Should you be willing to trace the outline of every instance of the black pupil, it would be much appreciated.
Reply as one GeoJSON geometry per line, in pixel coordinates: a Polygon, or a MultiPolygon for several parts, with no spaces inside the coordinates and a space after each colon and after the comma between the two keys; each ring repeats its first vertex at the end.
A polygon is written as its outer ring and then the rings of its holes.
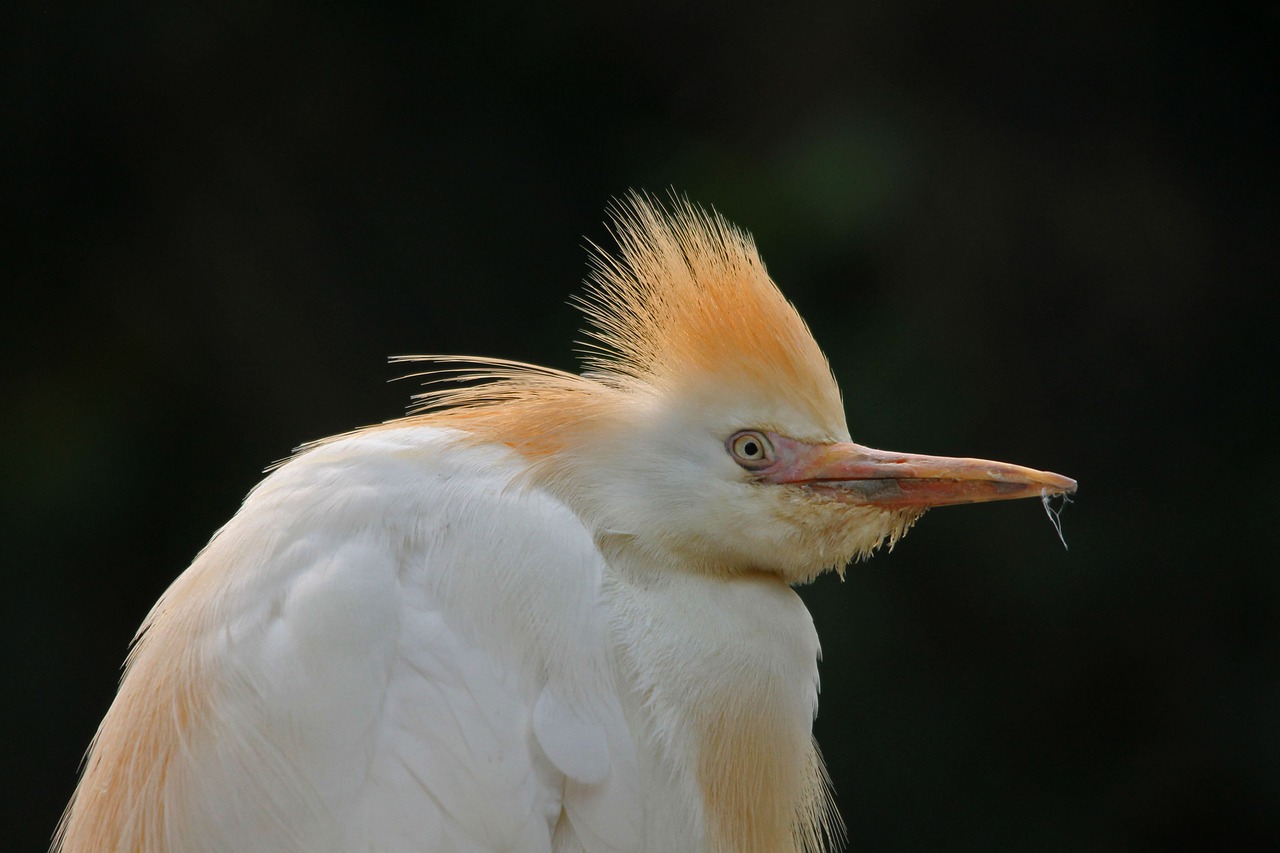
{"type": "Polygon", "coordinates": [[[759,451],[759,448],[756,442],[748,440],[743,446],[743,454],[749,457],[753,457],[757,455],[759,451]]]}

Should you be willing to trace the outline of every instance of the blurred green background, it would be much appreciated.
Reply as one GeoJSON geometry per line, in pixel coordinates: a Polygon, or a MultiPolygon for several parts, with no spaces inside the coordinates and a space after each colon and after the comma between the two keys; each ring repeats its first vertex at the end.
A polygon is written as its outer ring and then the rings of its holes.
{"type": "Polygon", "coordinates": [[[818,729],[855,851],[1114,851],[1280,849],[1280,579],[1277,562],[1275,311],[1277,218],[1277,6],[1100,2],[720,4],[452,4],[234,2],[18,3],[0,37],[3,187],[3,566],[5,850],[42,850],[75,781],[78,761],[112,696],[129,638],[153,601],[239,503],[265,466],[307,440],[398,415],[413,390],[384,359],[407,352],[481,353],[571,368],[578,318],[566,301],[585,273],[584,240],[607,242],[602,210],[627,188],[678,189],[753,232],[774,277],[810,321],[843,385],[854,439],[890,449],[1005,459],[1078,477],[1081,493],[1065,513],[1066,552],[1034,501],[932,512],[897,550],[805,589],[825,645],[818,729]]]}

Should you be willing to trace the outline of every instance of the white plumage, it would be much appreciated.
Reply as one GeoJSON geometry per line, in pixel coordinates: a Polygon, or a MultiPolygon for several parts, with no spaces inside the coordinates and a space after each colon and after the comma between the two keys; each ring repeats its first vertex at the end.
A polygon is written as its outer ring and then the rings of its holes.
{"type": "Polygon", "coordinates": [[[181,827],[202,826],[195,836],[207,850],[549,850],[563,808],[579,817],[584,829],[623,851],[639,833],[633,759],[609,754],[628,740],[607,651],[601,560],[588,532],[560,502],[544,493],[512,487],[523,468],[510,450],[460,445],[451,429],[415,427],[358,435],[317,448],[270,476],[192,567],[191,582],[217,584],[218,616],[206,620],[205,655],[220,662],[217,743],[193,755],[191,796],[168,807],[182,809],[181,827]],[[570,796],[565,777],[571,775],[599,786],[596,797],[570,796]],[[238,582],[249,566],[256,568],[251,586],[238,582]],[[235,792],[235,807],[226,809],[226,792],[235,792]],[[220,777],[208,778],[210,758],[220,777]]]}
{"type": "Polygon", "coordinates": [[[61,831],[63,853],[86,851],[556,851],[771,851],[820,849],[836,831],[824,774],[809,732],[817,706],[817,638],[811,618],[790,586],[899,536],[927,506],[1074,489],[1068,479],[999,463],[878,453],[850,444],[835,384],[805,326],[773,286],[746,235],[684,204],[669,216],[636,196],[619,213],[620,260],[601,259],[586,306],[603,347],[583,376],[479,359],[481,384],[432,394],[424,414],[314,444],[272,473],[158,602],[140,632],[119,696],[102,724],[61,831]]]}

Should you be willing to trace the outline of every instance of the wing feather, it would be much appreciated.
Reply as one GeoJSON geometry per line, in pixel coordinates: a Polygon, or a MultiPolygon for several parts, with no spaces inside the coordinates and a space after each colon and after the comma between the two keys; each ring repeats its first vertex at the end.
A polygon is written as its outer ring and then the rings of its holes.
{"type": "Polygon", "coordinates": [[[617,695],[600,590],[604,562],[586,529],[562,503],[522,480],[523,463],[510,450],[461,442],[452,430],[417,426],[360,433],[312,448],[272,473],[153,609],[66,817],[62,850],[337,851],[552,851],[579,821],[584,850],[625,850],[639,843],[633,748],[617,695]]]}

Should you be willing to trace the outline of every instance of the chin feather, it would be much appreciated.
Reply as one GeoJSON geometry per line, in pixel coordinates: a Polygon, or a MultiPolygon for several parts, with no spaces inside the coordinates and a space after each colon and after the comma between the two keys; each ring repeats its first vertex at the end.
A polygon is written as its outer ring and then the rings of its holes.
{"type": "Polygon", "coordinates": [[[866,561],[882,547],[887,547],[891,551],[925,512],[925,508],[886,510],[870,507],[859,507],[855,518],[851,519],[841,538],[841,549],[836,557],[829,560],[818,570],[794,583],[808,583],[827,570],[834,570],[842,580],[849,563],[866,561]]]}

